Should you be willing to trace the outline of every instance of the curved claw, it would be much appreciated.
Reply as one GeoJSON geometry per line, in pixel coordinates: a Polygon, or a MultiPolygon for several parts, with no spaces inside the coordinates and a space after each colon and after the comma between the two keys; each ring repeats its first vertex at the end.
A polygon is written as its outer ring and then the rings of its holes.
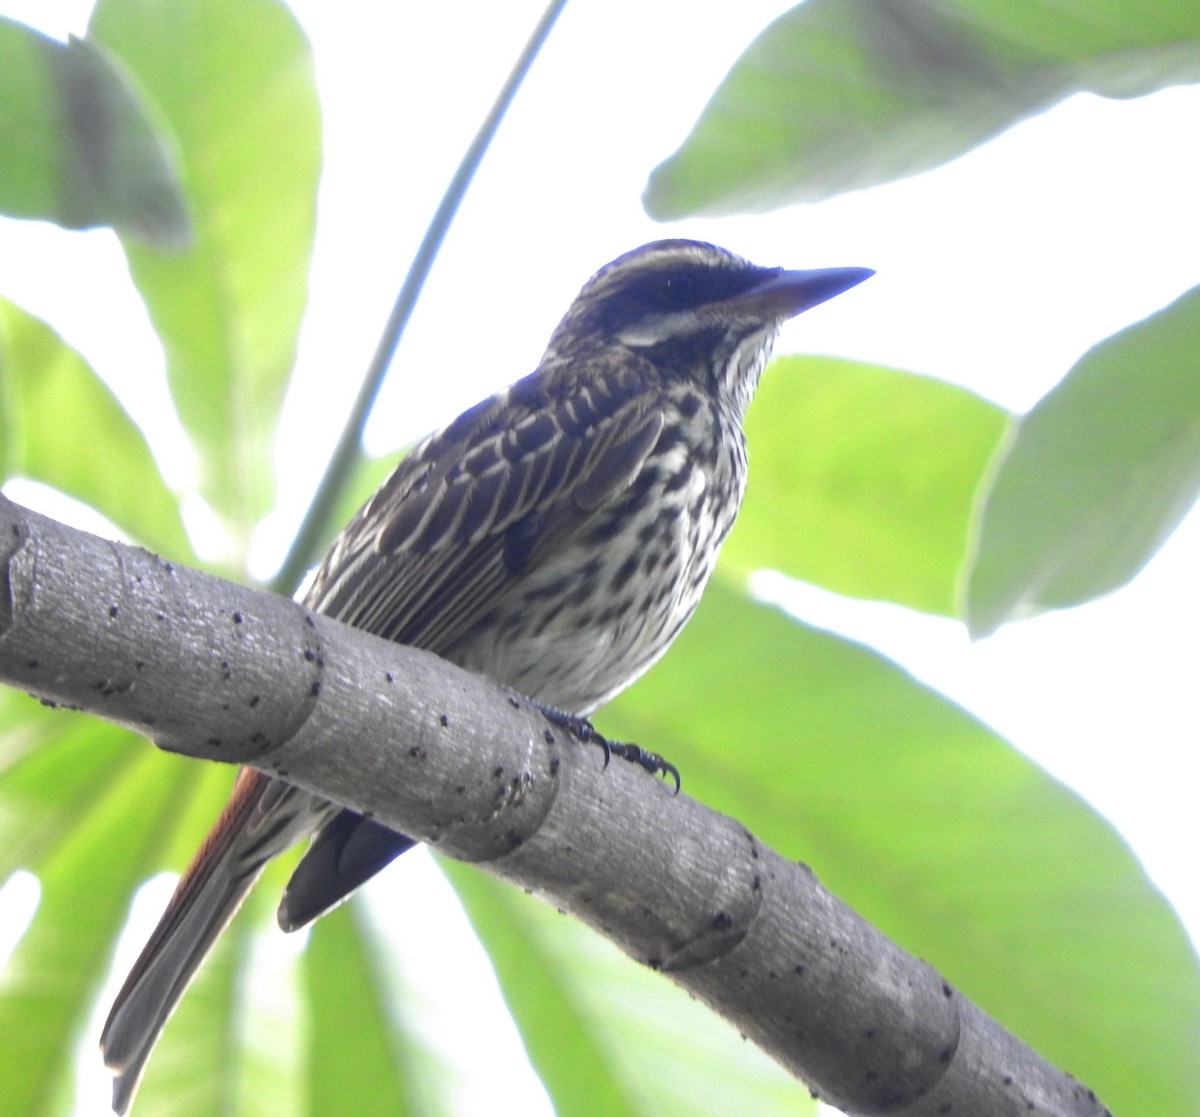
{"type": "Polygon", "coordinates": [[[551,723],[569,732],[582,742],[599,745],[604,753],[605,769],[614,755],[638,765],[651,774],[669,776],[675,783],[674,794],[678,794],[681,788],[681,779],[678,769],[659,755],[632,743],[612,742],[599,733],[587,718],[567,713],[552,707],[534,703],[551,723]]]}
{"type": "Polygon", "coordinates": [[[656,776],[660,774],[671,778],[675,785],[674,794],[678,794],[681,789],[681,777],[677,768],[658,754],[631,743],[615,742],[606,742],[608,751],[630,762],[638,765],[651,774],[656,776]]]}
{"type": "Polygon", "coordinates": [[[661,757],[657,757],[658,763],[657,774],[661,774],[672,778],[674,782],[674,789],[673,794],[678,795],[681,789],[681,776],[677,768],[672,764],[661,757]]]}

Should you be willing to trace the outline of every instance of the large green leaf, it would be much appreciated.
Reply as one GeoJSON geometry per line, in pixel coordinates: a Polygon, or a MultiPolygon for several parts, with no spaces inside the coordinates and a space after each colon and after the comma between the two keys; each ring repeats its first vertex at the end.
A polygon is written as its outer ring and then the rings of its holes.
{"type": "Polygon", "coordinates": [[[909,950],[928,960],[1023,1039],[1097,1090],[1114,1112],[1157,1117],[1192,1117],[1200,1090],[1200,966],[1176,917],[1112,828],[1077,798],[967,714],[872,651],[805,626],[720,586],[712,586],[689,628],[654,671],[603,711],[602,730],[661,750],[683,770],[685,791],[740,819],[784,855],[807,861],[829,886],[909,950]]]}
{"type": "Polygon", "coordinates": [[[400,1117],[428,1111],[419,1104],[411,1066],[422,1061],[420,1049],[398,1025],[377,953],[383,946],[356,916],[359,907],[352,903],[322,919],[313,930],[304,961],[304,974],[312,1027],[306,1068],[307,1112],[312,1117],[336,1117],[348,1113],[369,1117],[400,1117]]]}
{"type": "Polygon", "coordinates": [[[8,19],[0,18],[0,210],[14,216],[52,220],[71,229],[110,224],[123,234],[168,248],[186,245],[189,233],[186,209],[169,145],[159,136],[146,106],[100,46],[74,38],[64,45],[8,19]]]}
{"type": "Polygon", "coordinates": [[[0,774],[5,836],[3,875],[13,867],[30,868],[42,883],[42,897],[33,921],[7,966],[0,984],[0,1031],[6,1043],[5,1073],[0,1076],[0,1109],[23,1117],[68,1113],[71,1051],[106,973],[112,944],[123,922],[132,891],[157,859],[161,835],[186,792],[192,767],[131,748],[130,733],[79,715],[61,713],[55,716],[57,734],[34,751],[17,750],[0,774]]]}
{"type": "Polygon", "coordinates": [[[953,615],[973,501],[1008,426],[1006,412],[963,389],[921,376],[834,358],[794,357],[773,362],[746,421],[751,466],[748,490],[738,522],[721,555],[726,569],[773,568],[848,595],[889,600],[934,613],[953,615]]]}
{"type": "Polygon", "coordinates": [[[241,547],[274,495],[270,448],[279,405],[291,369],[307,287],[320,156],[319,120],[309,48],[291,13],[275,0],[101,0],[93,15],[91,33],[123,61],[172,126],[179,146],[184,187],[194,220],[196,245],[186,254],[166,255],[126,242],[131,271],[166,348],[171,388],[182,420],[201,452],[203,496],[227,519],[241,547]]]}
{"type": "Polygon", "coordinates": [[[624,1042],[623,1022],[607,1021],[611,1041],[604,1043],[605,1022],[597,1017],[574,987],[580,975],[570,974],[562,956],[571,953],[559,944],[558,958],[552,945],[531,933],[533,918],[507,889],[448,862],[445,866],[488,953],[531,1060],[554,1103],[558,1117],[600,1112],[620,1117],[640,1112],[631,1083],[625,1082],[617,1067],[611,1031],[620,1031],[624,1042]]]}
{"type": "Polygon", "coordinates": [[[1116,98],[1140,95],[1173,83],[1200,81],[1200,7],[1171,0],[1099,0],[1065,5],[1054,0],[809,0],[773,22],[747,50],[718,89],[682,148],[653,172],[643,199],[648,212],[660,221],[692,214],[761,211],[800,201],[808,202],[923,171],[953,158],[1027,116],[1082,90],[1116,98]]]}
{"type": "Polygon", "coordinates": [[[976,635],[989,633],[1005,621],[1044,610],[1076,604],[1125,584],[1156,551],[1200,494],[1200,286],[1161,311],[1092,348],[1020,423],[981,506],[977,548],[969,578],[967,609],[971,629],[976,635]]]}
{"type": "MultiPolygon", "coordinates": [[[[165,868],[180,869],[227,793],[231,771],[156,752],[119,728],[71,712],[48,713],[27,697],[4,691],[0,719],[0,881],[17,868],[30,869],[42,884],[42,898],[34,920],[0,980],[0,1027],[6,1037],[21,1037],[20,1051],[0,1078],[0,1106],[6,1114],[65,1114],[71,1111],[69,1067],[72,1049],[81,1041],[93,1052],[99,1036],[80,1033],[98,989],[107,976],[112,948],[136,888],[145,878],[165,868]]],[[[214,1112],[211,1097],[225,1098],[223,1069],[231,1065],[229,1023],[235,992],[244,972],[233,960],[244,948],[243,932],[234,931],[201,973],[157,1049],[136,1107],[140,1117],[214,1112]]]]}
{"type": "Polygon", "coordinates": [[[816,1109],[807,1089],[715,1015],[659,974],[640,966],[591,931],[531,897],[470,867],[447,863],[446,868],[491,959],[530,1056],[550,1094],[559,1117],[596,1114],[695,1117],[751,1112],[758,1117],[795,1117],[816,1109]]]}
{"type": "Polygon", "coordinates": [[[185,561],[193,554],[180,518],[178,501],[164,483],[142,434],[90,366],[46,324],[0,297],[0,477],[21,476],[41,481],[92,506],[136,540],[185,561]]]}

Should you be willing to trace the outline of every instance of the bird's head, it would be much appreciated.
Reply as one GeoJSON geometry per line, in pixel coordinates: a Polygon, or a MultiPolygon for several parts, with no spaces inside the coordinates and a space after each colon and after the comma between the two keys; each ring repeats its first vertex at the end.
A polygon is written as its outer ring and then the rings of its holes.
{"type": "Polygon", "coordinates": [[[552,336],[547,358],[577,357],[590,351],[622,347],[644,357],[666,376],[711,377],[718,392],[741,412],[752,393],[779,327],[786,320],[853,287],[874,273],[866,268],[836,268],[798,271],[759,267],[725,249],[704,242],[676,239],[652,242],[616,258],[588,280],[552,336]]]}

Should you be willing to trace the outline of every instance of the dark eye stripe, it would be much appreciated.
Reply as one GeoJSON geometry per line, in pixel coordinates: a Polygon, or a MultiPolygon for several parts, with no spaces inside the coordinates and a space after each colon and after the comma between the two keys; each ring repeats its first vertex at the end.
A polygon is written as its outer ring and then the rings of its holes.
{"type": "Polygon", "coordinates": [[[670,305],[683,307],[689,305],[695,297],[697,284],[695,278],[687,272],[680,271],[666,275],[661,282],[658,294],[661,299],[670,305]]]}

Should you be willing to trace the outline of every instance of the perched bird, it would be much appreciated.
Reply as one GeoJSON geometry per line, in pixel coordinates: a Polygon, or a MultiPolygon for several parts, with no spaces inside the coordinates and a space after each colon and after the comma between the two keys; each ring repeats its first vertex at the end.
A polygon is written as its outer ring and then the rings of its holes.
{"type": "MultiPolygon", "coordinates": [[[[303,600],[308,607],[392,640],[424,648],[522,692],[555,716],[583,719],[641,675],[661,656],[692,614],[737,512],[747,478],[743,419],[781,322],[849,289],[873,273],[861,267],[798,271],[759,267],[710,243],[665,239],[628,252],[594,274],[568,308],[535,372],[472,408],[412,450],[336,539],[303,600]]],[[[277,919],[285,931],[301,927],[334,905],[414,843],[411,839],[280,780],[246,769],[240,772],[230,801],[186,871],[156,928],[115,1001],[100,1040],[106,1063],[115,1070],[113,1108],[124,1114],[155,1041],[194,972],[269,859],[303,837],[317,834],[284,892],[277,919]]]]}

